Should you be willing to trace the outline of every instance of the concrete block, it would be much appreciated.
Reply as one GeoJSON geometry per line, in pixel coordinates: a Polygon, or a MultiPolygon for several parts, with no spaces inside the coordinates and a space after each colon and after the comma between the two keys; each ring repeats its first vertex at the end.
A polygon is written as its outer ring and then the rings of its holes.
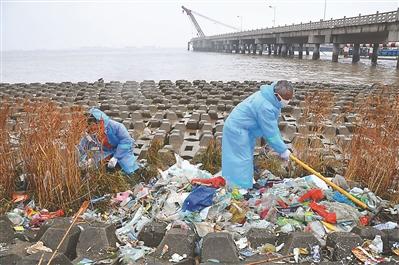
{"type": "Polygon", "coordinates": [[[14,265],[16,264],[22,259],[28,255],[25,249],[32,245],[32,243],[23,241],[16,239],[14,244],[7,244],[7,249],[4,251],[0,251],[0,264],[10,265],[14,265]]]}
{"type": "Polygon", "coordinates": [[[177,121],[178,119],[177,114],[174,112],[169,111],[168,113],[167,111],[166,118],[167,119],[170,121],[177,121]]]}
{"type": "Polygon", "coordinates": [[[143,241],[145,246],[152,247],[157,247],[161,242],[164,237],[166,230],[167,224],[165,223],[155,222],[155,221],[145,225],[139,233],[138,238],[138,240],[143,241]]]}
{"type": "Polygon", "coordinates": [[[134,121],[132,124],[133,129],[136,131],[143,131],[146,127],[145,123],[142,121],[134,121]]]}
{"type": "Polygon", "coordinates": [[[327,237],[326,243],[327,247],[333,248],[333,254],[332,256],[334,261],[347,260],[347,257],[351,257],[353,255],[352,254],[351,250],[356,247],[361,245],[363,242],[362,238],[358,235],[353,233],[343,232],[333,232],[335,233],[328,234],[327,237]]]}
{"type": "Polygon", "coordinates": [[[312,135],[308,137],[309,147],[312,148],[322,148],[324,147],[322,139],[320,137],[313,135],[312,135]]]}
{"type": "Polygon", "coordinates": [[[155,119],[151,119],[150,121],[149,119],[148,126],[148,127],[153,128],[159,128],[161,125],[161,120],[155,119]]]}
{"type": "Polygon", "coordinates": [[[331,139],[335,138],[337,134],[337,128],[336,130],[335,126],[331,125],[324,125],[323,128],[323,134],[326,138],[331,139]]]}
{"type": "Polygon", "coordinates": [[[294,124],[289,123],[284,129],[282,134],[283,134],[284,137],[291,141],[293,140],[294,136],[294,135],[297,131],[296,125],[294,124]]]}
{"type": "Polygon", "coordinates": [[[143,110],[141,114],[143,119],[149,119],[153,116],[152,115],[150,111],[151,110],[143,110]]]}
{"type": "Polygon", "coordinates": [[[234,109],[234,105],[232,104],[226,104],[225,111],[230,112],[234,109]]]}
{"type": "MultiPolygon", "coordinates": [[[[42,253],[37,253],[25,257],[17,262],[16,264],[19,265],[35,265],[39,264],[39,261],[41,261],[41,264],[48,264],[48,262],[52,254],[53,253],[45,253],[42,260],[42,253]]],[[[72,265],[72,263],[65,255],[61,253],[57,253],[56,255],[50,264],[51,265],[72,265]]]]}
{"type": "Polygon", "coordinates": [[[10,221],[6,216],[2,216],[1,218],[0,216],[0,243],[9,243],[13,242],[14,238],[15,238],[14,231],[12,224],[10,221]]]}
{"type": "Polygon", "coordinates": [[[319,245],[321,248],[320,243],[316,237],[311,233],[303,232],[294,232],[289,234],[284,238],[285,243],[284,247],[282,250],[282,254],[284,255],[291,254],[294,248],[307,248],[310,253],[310,247],[308,246],[319,245]]]}
{"type": "Polygon", "coordinates": [[[199,130],[189,130],[184,133],[184,139],[185,141],[196,142],[200,141],[201,135],[199,130]]]}
{"type": "Polygon", "coordinates": [[[203,121],[210,122],[211,120],[211,119],[208,113],[202,113],[201,116],[201,121],[203,121]]]}
{"type": "Polygon", "coordinates": [[[121,111],[123,112],[119,112],[120,118],[122,118],[124,120],[128,118],[129,118],[130,112],[126,111],[121,111]]]}
{"type": "Polygon", "coordinates": [[[164,119],[164,113],[162,112],[157,112],[153,117],[153,119],[162,120],[164,119]]]}
{"type": "Polygon", "coordinates": [[[166,137],[166,132],[162,130],[160,130],[156,132],[153,139],[152,138],[152,142],[157,141],[162,141],[160,142],[165,143],[166,137]]]}
{"type": "Polygon", "coordinates": [[[226,110],[226,105],[224,104],[218,104],[217,106],[217,110],[219,111],[223,111],[222,112],[226,110]]]}
{"type": "Polygon", "coordinates": [[[0,264],[9,265],[15,265],[22,260],[23,257],[20,256],[16,254],[6,254],[4,253],[0,255],[0,264]]]}
{"type": "Polygon", "coordinates": [[[138,120],[142,120],[143,119],[142,112],[140,111],[134,111],[131,115],[132,120],[134,121],[138,120]]]}
{"type": "Polygon", "coordinates": [[[201,148],[203,145],[204,147],[208,146],[210,142],[213,138],[213,135],[208,133],[204,133],[201,137],[200,144],[201,148]]]}
{"type": "Polygon", "coordinates": [[[309,133],[308,126],[301,124],[302,125],[298,125],[297,130],[298,128],[298,133],[303,134],[301,135],[305,135],[309,133]]]}
{"type": "Polygon", "coordinates": [[[355,125],[352,123],[347,122],[344,124],[348,130],[350,134],[353,134],[355,129],[355,125]]]}
{"type": "Polygon", "coordinates": [[[179,122],[175,124],[174,129],[178,130],[182,132],[184,132],[186,130],[186,126],[184,121],[179,121],[179,122]]]}
{"type": "Polygon", "coordinates": [[[128,130],[133,128],[132,123],[130,121],[126,121],[126,120],[122,122],[123,124],[126,128],[127,130],[128,128],[128,130]]]}
{"type": "Polygon", "coordinates": [[[188,258],[189,257],[194,257],[195,240],[196,238],[195,233],[190,229],[186,230],[181,228],[171,228],[166,234],[158,246],[154,254],[155,257],[160,257],[163,249],[166,244],[168,247],[168,251],[162,258],[166,260],[169,260],[171,256],[175,253],[182,255],[186,254],[188,258]]]}
{"type": "Polygon", "coordinates": [[[190,120],[192,120],[199,121],[201,116],[201,114],[197,112],[195,112],[191,115],[190,120]]]}
{"type": "Polygon", "coordinates": [[[172,145],[174,151],[177,152],[178,152],[183,142],[183,137],[179,134],[181,133],[172,133],[169,137],[169,144],[172,145]]]}
{"type": "Polygon", "coordinates": [[[108,255],[107,252],[107,248],[116,248],[117,239],[115,233],[115,226],[111,224],[93,223],[83,225],[83,229],[80,234],[76,249],[77,256],[83,258],[89,258],[95,260],[102,258],[108,255]]]}
{"type": "Polygon", "coordinates": [[[217,111],[213,110],[209,110],[208,113],[209,117],[213,120],[218,120],[218,115],[217,111]]]}
{"type": "Polygon", "coordinates": [[[167,120],[163,120],[161,124],[160,129],[166,131],[164,132],[169,133],[171,129],[171,125],[169,121],[167,120]]]}
{"type": "Polygon", "coordinates": [[[292,107],[291,114],[291,116],[295,118],[297,121],[302,115],[302,109],[299,107],[292,107]]]}
{"type": "MultiPolygon", "coordinates": [[[[64,223],[62,221],[56,223],[47,229],[43,235],[40,239],[44,244],[46,246],[54,250],[55,250],[57,246],[61,240],[69,226],[69,223],[64,223]]],[[[75,226],[70,231],[60,248],[58,252],[62,253],[71,260],[76,259],[76,248],[81,230],[75,226]]]]}
{"type": "Polygon", "coordinates": [[[191,119],[187,121],[186,124],[186,128],[190,130],[195,130],[199,129],[199,124],[197,120],[196,120],[191,119]]]}
{"type": "Polygon", "coordinates": [[[199,142],[184,141],[180,149],[180,151],[179,153],[182,158],[188,160],[192,159],[199,150],[200,148],[199,142]]]}
{"type": "Polygon", "coordinates": [[[240,261],[237,248],[231,234],[224,232],[217,233],[208,233],[203,239],[201,257],[202,262],[205,262],[211,259],[215,259],[222,263],[237,263],[240,261]]]}
{"type": "Polygon", "coordinates": [[[350,135],[350,131],[349,130],[345,125],[342,125],[338,127],[338,134],[347,136],[350,135]]]}
{"type": "Polygon", "coordinates": [[[353,233],[358,235],[363,239],[373,240],[374,239],[376,235],[380,235],[383,242],[384,249],[384,253],[385,252],[391,251],[389,249],[389,241],[388,234],[373,227],[367,226],[356,226],[350,231],[353,233]]]}
{"type": "Polygon", "coordinates": [[[224,124],[223,122],[220,123],[215,125],[215,132],[223,132],[223,128],[224,124]]]}
{"type": "Polygon", "coordinates": [[[274,245],[276,241],[277,237],[277,235],[271,231],[267,229],[256,228],[252,228],[248,231],[247,236],[247,238],[249,242],[252,249],[255,249],[267,243],[272,244],[274,245]]]}

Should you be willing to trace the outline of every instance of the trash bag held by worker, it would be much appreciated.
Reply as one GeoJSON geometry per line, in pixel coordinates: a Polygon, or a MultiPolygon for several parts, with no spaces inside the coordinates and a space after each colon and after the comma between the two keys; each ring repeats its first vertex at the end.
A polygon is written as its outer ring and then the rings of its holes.
{"type": "MultiPolygon", "coordinates": [[[[287,153],[288,149],[281,136],[278,125],[278,119],[285,101],[292,98],[293,93],[292,86],[286,81],[280,81],[271,85],[265,85],[261,86],[260,90],[249,97],[235,107],[228,117],[224,125],[222,143],[222,175],[226,180],[228,186],[248,189],[253,187],[253,176],[254,172],[253,163],[253,158],[256,138],[263,137],[271,148],[283,157],[282,154],[287,153]],[[280,89],[285,91],[287,95],[285,100],[275,89],[280,89]]],[[[289,155],[285,155],[284,158],[288,159],[289,155]]]]}
{"type": "Polygon", "coordinates": [[[87,161],[91,158],[96,165],[98,165],[100,161],[111,157],[112,164],[107,165],[115,167],[116,163],[122,168],[123,172],[129,175],[139,168],[136,159],[133,152],[134,142],[124,125],[111,119],[103,112],[95,108],[89,110],[90,115],[88,119],[89,127],[89,131],[87,135],[82,138],[78,147],[80,155],[80,161],[87,161]]]}

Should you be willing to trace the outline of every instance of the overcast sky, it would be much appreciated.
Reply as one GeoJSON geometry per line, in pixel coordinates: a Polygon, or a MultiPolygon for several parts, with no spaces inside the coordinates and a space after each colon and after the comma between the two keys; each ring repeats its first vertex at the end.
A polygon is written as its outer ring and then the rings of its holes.
{"type": "MultiPolygon", "coordinates": [[[[269,5],[276,7],[276,21],[278,25],[321,20],[324,15],[324,0],[269,1],[263,0],[236,1],[208,0],[164,1],[108,0],[89,0],[85,1],[73,0],[57,0],[41,1],[27,0],[23,1],[13,0],[1,0],[1,42],[3,50],[69,49],[85,47],[141,47],[146,46],[169,47],[185,47],[187,42],[196,32],[191,22],[186,15],[182,13],[181,4],[199,13],[238,28],[241,28],[241,16],[244,29],[253,29],[273,26],[273,10],[269,5]]],[[[359,14],[393,11],[399,7],[399,0],[381,0],[377,1],[357,0],[327,0],[326,19],[355,16],[359,14]]],[[[232,30],[208,21],[200,17],[196,17],[206,35],[228,32],[232,30]]]]}

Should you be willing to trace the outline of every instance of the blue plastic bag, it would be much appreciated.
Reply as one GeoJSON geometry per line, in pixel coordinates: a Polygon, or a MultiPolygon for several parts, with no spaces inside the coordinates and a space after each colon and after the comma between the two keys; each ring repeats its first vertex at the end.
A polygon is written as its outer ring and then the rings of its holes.
{"type": "Polygon", "coordinates": [[[182,210],[184,211],[188,211],[192,212],[196,211],[200,211],[205,208],[212,205],[213,201],[213,198],[215,194],[216,190],[215,188],[199,185],[200,186],[196,186],[185,200],[183,204],[182,210]]]}
{"type": "Polygon", "coordinates": [[[351,201],[345,196],[339,192],[337,191],[335,191],[333,196],[333,200],[334,200],[338,202],[347,204],[351,206],[355,206],[353,202],[351,201]]]}

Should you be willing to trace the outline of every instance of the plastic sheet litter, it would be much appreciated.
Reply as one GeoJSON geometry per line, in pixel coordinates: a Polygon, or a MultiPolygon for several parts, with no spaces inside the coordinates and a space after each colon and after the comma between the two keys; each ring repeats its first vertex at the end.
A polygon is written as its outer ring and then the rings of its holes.
{"type": "Polygon", "coordinates": [[[41,241],[38,241],[38,242],[27,248],[27,253],[31,255],[32,254],[38,253],[41,252],[46,252],[50,253],[53,252],[52,249],[49,248],[43,245],[45,244],[41,241]]]}
{"type": "MultiPolygon", "coordinates": [[[[231,234],[241,259],[244,260],[255,255],[272,255],[266,259],[289,261],[318,263],[325,258],[326,239],[329,233],[337,231],[349,231],[357,225],[369,225],[379,230],[390,230],[398,228],[398,223],[391,221],[378,221],[372,218],[370,213],[358,208],[342,194],[331,189],[322,181],[313,175],[297,178],[281,179],[265,169],[256,181],[253,189],[246,190],[226,187],[224,178],[220,174],[212,175],[176,155],[176,164],[163,171],[159,169],[159,176],[146,183],[139,183],[129,190],[93,198],[91,202],[92,208],[87,210],[81,217],[84,221],[109,223],[117,226],[116,235],[121,244],[118,248],[118,257],[122,264],[145,262],[148,255],[155,252],[156,248],[147,247],[139,239],[142,228],[152,222],[165,223],[167,232],[173,228],[179,228],[186,231],[191,230],[195,232],[197,242],[196,253],[200,253],[203,240],[210,232],[227,232],[231,234]],[[279,253],[285,245],[283,241],[276,245],[268,243],[253,248],[248,233],[251,229],[260,229],[278,236],[282,233],[301,232],[312,233],[320,244],[296,248],[285,256],[279,253]],[[101,213],[96,208],[96,202],[110,201],[109,209],[101,213]]],[[[13,210],[6,214],[15,229],[23,233],[27,230],[36,229],[46,220],[64,215],[63,210],[52,212],[36,207],[32,199],[27,198],[16,202],[13,210]]],[[[353,255],[360,261],[372,264],[380,262],[383,248],[381,238],[377,236],[374,240],[365,241],[363,245],[352,250],[353,255]]],[[[387,203],[366,189],[353,188],[349,192],[375,209],[387,203]]],[[[171,253],[173,247],[165,244],[157,257],[176,264],[189,257],[180,253],[171,253]]],[[[391,205],[385,209],[385,213],[398,215],[399,205],[391,205]]],[[[31,252],[46,250],[39,242],[31,247],[31,252]]],[[[335,176],[335,181],[342,184],[346,182],[342,176],[335,176]]],[[[82,259],[79,264],[92,264],[92,259],[82,259]]],[[[399,254],[399,243],[392,248],[392,252],[399,254]]],[[[224,263],[216,259],[211,259],[207,262],[224,263]]]]}
{"type": "Polygon", "coordinates": [[[200,211],[205,208],[212,205],[213,201],[213,198],[217,189],[200,185],[195,187],[194,187],[192,191],[185,201],[184,201],[182,210],[185,211],[189,211],[193,212],[196,211],[200,211]]]}

